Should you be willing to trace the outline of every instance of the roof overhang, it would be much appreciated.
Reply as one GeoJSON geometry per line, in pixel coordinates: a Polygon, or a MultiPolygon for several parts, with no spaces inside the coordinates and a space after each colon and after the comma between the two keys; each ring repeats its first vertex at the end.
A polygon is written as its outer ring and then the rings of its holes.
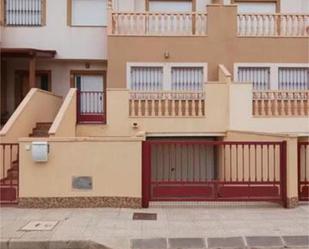
{"type": "Polygon", "coordinates": [[[34,58],[32,57],[41,58],[54,58],[56,54],[56,51],[54,50],[42,50],[30,48],[2,48],[0,49],[1,53],[1,57],[9,57],[28,58],[34,58]]]}

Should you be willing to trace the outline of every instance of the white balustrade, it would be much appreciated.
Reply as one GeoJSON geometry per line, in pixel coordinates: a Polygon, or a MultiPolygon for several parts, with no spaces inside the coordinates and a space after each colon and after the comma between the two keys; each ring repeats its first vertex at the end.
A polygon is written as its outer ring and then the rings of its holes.
{"type": "Polygon", "coordinates": [[[309,116],[309,91],[261,91],[257,92],[253,92],[253,115],[256,116],[309,116]]]}
{"type": "Polygon", "coordinates": [[[167,13],[145,12],[138,13],[132,12],[112,12],[112,34],[117,35],[154,35],[152,36],[161,35],[185,35],[207,35],[207,13],[167,13]]]}
{"type": "Polygon", "coordinates": [[[300,37],[305,37],[309,35],[309,15],[305,14],[238,14],[238,35],[243,36],[277,36],[300,37]]]}
{"type": "Polygon", "coordinates": [[[129,112],[131,117],[200,117],[205,116],[205,92],[169,92],[161,91],[163,92],[130,92],[129,107],[129,112]]]}

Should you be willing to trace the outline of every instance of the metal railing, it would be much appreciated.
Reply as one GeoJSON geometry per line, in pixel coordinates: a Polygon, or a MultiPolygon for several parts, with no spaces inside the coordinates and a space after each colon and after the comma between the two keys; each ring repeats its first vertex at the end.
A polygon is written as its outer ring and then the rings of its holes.
{"type": "Polygon", "coordinates": [[[304,201],[309,201],[309,142],[299,142],[298,145],[298,190],[299,200],[304,201]]]}
{"type": "Polygon", "coordinates": [[[78,91],[77,94],[77,120],[80,122],[105,122],[105,107],[106,103],[105,102],[106,100],[104,91],[78,91]]]}
{"type": "Polygon", "coordinates": [[[15,143],[0,143],[0,153],[1,157],[0,166],[0,204],[13,204],[18,202],[19,184],[19,145],[15,143]]]}
{"type": "Polygon", "coordinates": [[[156,140],[154,139],[143,142],[143,205],[147,206],[148,201],[199,201],[203,200],[220,201],[277,201],[286,204],[286,142],[260,142],[254,141],[240,142],[193,140],[156,140]]]}

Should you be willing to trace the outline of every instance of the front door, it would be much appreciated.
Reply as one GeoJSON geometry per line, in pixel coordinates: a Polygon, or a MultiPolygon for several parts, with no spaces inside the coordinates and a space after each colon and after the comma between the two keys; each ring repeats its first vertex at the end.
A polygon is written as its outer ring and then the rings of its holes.
{"type": "Polygon", "coordinates": [[[104,75],[84,75],[78,74],[80,75],[75,75],[75,85],[78,90],[78,121],[82,123],[104,123],[106,119],[105,118],[105,106],[104,75]]]}

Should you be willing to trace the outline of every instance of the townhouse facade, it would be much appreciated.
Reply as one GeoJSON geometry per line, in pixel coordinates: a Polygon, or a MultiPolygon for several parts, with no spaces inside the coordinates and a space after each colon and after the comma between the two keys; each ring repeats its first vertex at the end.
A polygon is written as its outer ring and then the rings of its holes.
{"type": "Polygon", "coordinates": [[[1,0],[1,7],[1,158],[0,187],[2,204],[17,204],[23,207],[96,207],[101,206],[146,207],[152,202],[195,201],[269,201],[281,203],[284,207],[295,207],[301,201],[309,200],[309,66],[308,62],[309,8],[307,0],[172,0],[52,0],[1,0]]]}

